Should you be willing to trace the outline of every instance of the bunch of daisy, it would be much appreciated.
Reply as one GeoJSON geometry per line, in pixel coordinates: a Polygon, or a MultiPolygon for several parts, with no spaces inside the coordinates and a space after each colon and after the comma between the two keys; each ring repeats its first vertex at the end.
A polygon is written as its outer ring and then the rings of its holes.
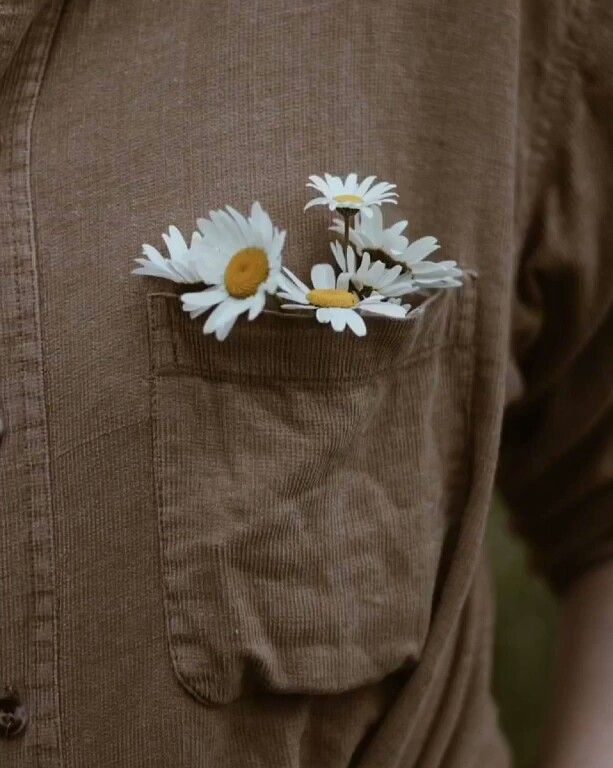
{"type": "Polygon", "coordinates": [[[341,237],[330,244],[333,262],[317,264],[311,270],[309,286],[281,264],[286,232],[276,227],[258,202],[253,203],[249,216],[245,216],[230,206],[222,210],[210,211],[208,218],[199,219],[189,245],[175,226],[162,236],[168,251],[167,258],[151,245],[145,244],[134,273],[168,279],[177,283],[204,284],[203,288],[181,294],[183,309],[195,318],[208,313],[202,329],[205,334],[213,333],[220,342],[226,338],[241,315],[253,320],[265,309],[268,297],[276,297],[282,310],[312,311],[317,321],[329,325],[338,333],[348,328],[359,337],[368,333],[364,317],[372,315],[403,319],[411,306],[402,302],[404,295],[433,288],[449,288],[461,285],[462,273],[455,261],[431,261],[426,258],[440,247],[435,237],[423,237],[411,243],[405,235],[407,221],[400,221],[385,229],[381,208],[384,203],[397,203],[395,185],[385,182],[374,183],[377,177],[369,176],[359,183],[356,173],[350,173],[345,180],[325,173],[325,178],[311,176],[308,185],[320,194],[306,204],[305,210],[317,205],[324,205],[341,216],[334,219],[330,229],[341,237]]]}

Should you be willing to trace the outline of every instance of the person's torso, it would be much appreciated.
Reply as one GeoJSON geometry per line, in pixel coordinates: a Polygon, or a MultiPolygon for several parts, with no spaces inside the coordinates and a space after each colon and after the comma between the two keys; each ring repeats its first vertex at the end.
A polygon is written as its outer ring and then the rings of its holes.
{"type": "MultiPolygon", "coordinates": [[[[67,3],[58,24],[33,117],[30,170],[37,274],[17,273],[15,289],[38,303],[40,338],[10,340],[43,366],[28,395],[42,403],[45,461],[27,471],[47,474],[49,504],[41,512],[53,533],[44,543],[53,592],[41,612],[53,612],[53,656],[32,674],[58,694],[61,725],[50,739],[51,765],[244,766],[468,766],[466,754],[486,754],[493,729],[479,722],[487,705],[487,630],[482,587],[472,589],[495,464],[503,391],[510,293],[517,23],[506,8],[475,2],[471,10],[433,2],[291,3],[269,0],[257,3],[67,3]],[[309,173],[373,174],[397,184],[401,203],[386,215],[409,219],[409,238],[434,233],[442,243],[441,254],[472,273],[461,288],[434,296],[411,321],[374,321],[364,341],[302,319],[239,322],[228,342],[218,343],[179,310],[175,286],[129,274],[142,241],[160,245],[160,234],[172,222],[188,237],[197,218],[228,203],[243,211],[257,199],[288,232],[284,261],[303,278],[315,262],[329,260],[329,211],[303,212],[309,173]]],[[[26,630],[8,637],[12,677],[27,682],[37,638],[26,630]]],[[[8,507],[16,514],[22,478],[15,475],[6,486],[8,507]]],[[[28,445],[8,440],[7,461],[17,463],[28,445]]],[[[27,533],[9,521],[7,535],[17,539],[27,533]]],[[[15,610],[26,625],[33,606],[15,610]]]]}

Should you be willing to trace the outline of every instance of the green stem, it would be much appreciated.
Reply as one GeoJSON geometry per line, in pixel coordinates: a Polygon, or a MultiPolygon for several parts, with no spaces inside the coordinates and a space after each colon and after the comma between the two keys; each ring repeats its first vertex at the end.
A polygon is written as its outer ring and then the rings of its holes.
{"type": "Polygon", "coordinates": [[[344,246],[345,254],[347,260],[348,258],[349,239],[350,227],[350,217],[347,213],[344,218],[345,219],[344,246]]]}

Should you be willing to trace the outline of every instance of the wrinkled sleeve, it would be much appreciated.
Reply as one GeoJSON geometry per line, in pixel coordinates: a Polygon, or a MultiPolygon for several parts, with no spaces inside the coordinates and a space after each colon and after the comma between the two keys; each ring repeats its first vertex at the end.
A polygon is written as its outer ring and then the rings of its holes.
{"type": "MultiPolygon", "coordinates": [[[[507,401],[499,468],[499,484],[512,510],[518,531],[530,542],[535,566],[560,593],[585,572],[613,558],[613,33],[613,10],[604,2],[600,11],[593,14],[576,66],[570,74],[554,117],[541,113],[535,123],[547,126],[548,118],[556,121],[550,128],[550,145],[518,250],[516,292],[512,326],[507,401]]],[[[525,150],[527,176],[531,152],[525,150]]]]}

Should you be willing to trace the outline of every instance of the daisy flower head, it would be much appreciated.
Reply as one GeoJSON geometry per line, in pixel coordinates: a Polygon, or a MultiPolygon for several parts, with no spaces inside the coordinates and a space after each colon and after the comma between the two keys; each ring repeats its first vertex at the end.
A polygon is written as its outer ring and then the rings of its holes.
{"type": "Polygon", "coordinates": [[[352,246],[348,245],[346,249],[337,241],[333,241],[330,245],[334,257],[343,275],[347,275],[348,279],[358,291],[368,288],[378,291],[393,283],[401,274],[403,268],[399,263],[390,268],[381,260],[372,260],[369,252],[364,252],[358,259],[352,246]]]}
{"type": "Polygon", "coordinates": [[[436,261],[429,260],[425,258],[440,248],[437,239],[431,236],[425,236],[411,243],[403,253],[393,258],[408,270],[393,283],[385,287],[382,292],[389,296],[398,296],[416,290],[423,289],[446,288],[458,287],[462,285],[462,270],[458,267],[457,262],[452,260],[436,261]]]}
{"type": "Polygon", "coordinates": [[[183,309],[196,317],[213,308],[204,325],[204,334],[215,333],[217,339],[222,340],[226,338],[240,315],[246,312],[250,321],[256,318],[264,308],[267,294],[276,292],[281,268],[282,251],[286,233],[273,226],[271,219],[258,202],[254,202],[247,218],[230,206],[224,210],[210,211],[208,219],[201,219],[197,222],[203,237],[192,246],[192,261],[199,280],[210,286],[202,291],[182,294],[183,309]]]}
{"type": "MultiPolygon", "coordinates": [[[[193,269],[191,251],[181,233],[176,227],[171,225],[167,234],[163,232],[162,236],[169,254],[168,258],[164,257],[153,245],[143,244],[142,249],[143,256],[134,260],[140,265],[132,273],[146,276],[159,277],[171,280],[178,283],[194,283],[199,282],[199,278],[193,269]]],[[[192,248],[201,237],[200,232],[193,232],[191,243],[192,248]]]]}
{"type": "MultiPolygon", "coordinates": [[[[408,238],[402,234],[408,224],[407,220],[400,221],[387,228],[383,227],[383,216],[380,208],[376,207],[371,210],[371,217],[365,216],[361,213],[356,216],[355,223],[349,234],[349,238],[359,253],[367,250],[373,259],[383,256],[389,259],[393,259],[405,252],[409,245],[408,238]]],[[[333,231],[343,235],[345,225],[342,219],[336,218],[330,228],[333,231]]]]}
{"type": "Polygon", "coordinates": [[[407,309],[395,303],[390,303],[382,296],[374,294],[367,298],[361,299],[349,289],[349,280],[346,274],[335,275],[332,264],[316,264],[311,271],[312,288],[310,288],[285,267],[279,279],[279,297],[289,302],[281,305],[283,309],[298,310],[310,310],[315,312],[316,319],[323,324],[330,324],[335,331],[342,332],[347,326],[358,336],[365,336],[367,331],[362,314],[370,314],[396,318],[405,318],[407,309]]]}
{"type": "Polygon", "coordinates": [[[331,210],[337,210],[345,217],[350,217],[361,211],[367,217],[372,216],[372,208],[387,203],[396,203],[397,193],[393,191],[396,185],[381,181],[373,186],[376,176],[370,176],[358,183],[357,173],[350,173],[344,181],[339,177],[324,173],[324,179],[316,175],[310,175],[307,185],[319,192],[320,196],[314,198],[307,203],[304,210],[317,205],[326,205],[331,210]]]}

